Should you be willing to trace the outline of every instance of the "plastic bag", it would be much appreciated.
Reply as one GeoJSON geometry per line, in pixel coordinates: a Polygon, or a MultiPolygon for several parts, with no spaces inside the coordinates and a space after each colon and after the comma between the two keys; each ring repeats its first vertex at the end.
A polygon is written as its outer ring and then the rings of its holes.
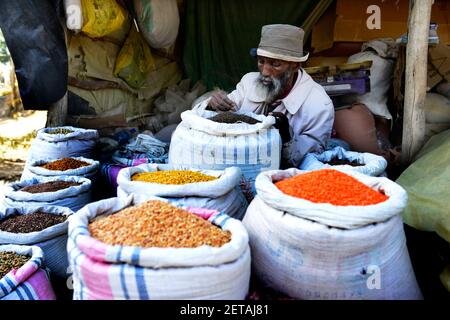
{"type": "Polygon", "coordinates": [[[146,77],[150,71],[154,70],[155,67],[153,58],[150,49],[139,33],[133,28],[131,28],[130,32],[125,42],[118,55],[114,69],[114,75],[121,78],[134,88],[140,88],[146,84],[146,77]]]}

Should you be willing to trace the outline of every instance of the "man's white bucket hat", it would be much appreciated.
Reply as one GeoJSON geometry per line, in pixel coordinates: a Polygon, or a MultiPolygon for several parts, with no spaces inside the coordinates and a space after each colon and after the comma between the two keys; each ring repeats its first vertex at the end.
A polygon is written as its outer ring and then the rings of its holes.
{"type": "Polygon", "coordinates": [[[271,25],[266,25],[262,27],[260,43],[257,49],[253,48],[250,52],[252,56],[259,56],[293,62],[303,62],[308,59],[309,53],[303,51],[304,30],[295,26],[283,24],[273,24],[271,25]]]}

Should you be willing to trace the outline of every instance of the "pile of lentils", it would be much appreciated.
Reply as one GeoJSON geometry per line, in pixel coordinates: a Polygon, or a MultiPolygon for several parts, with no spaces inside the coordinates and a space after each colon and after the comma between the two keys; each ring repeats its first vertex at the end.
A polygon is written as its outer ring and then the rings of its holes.
{"type": "Polygon", "coordinates": [[[16,254],[17,253],[4,251],[5,252],[0,252],[0,279],[2,278],[13,269],[18,269],[24,265],[30,258],[29,256],[16,254]]]}
{"type": "Polygon", "coordinates": [[[358,180],[342,172],[332,169],[321,169],[312,171],[289,178],[276,182],[275,186],[284,193],[291,196],[304,199],[316,203],[328,203],[339,206],[347,206],[351,205],[360,206],[372,205],[386,201],[388,196],[367,186],[358,180]]]}
{"type": "Polygon", "coordinates": [[[193,248],[205,245],[216,247],[220,247],[231,240],[231,233],[228,231],[224,231],[207,220],[205,220],[187,211],[164,202],[155,200],[151,200],[143,203],[137,206],[129,207],[109,216],[101,218],[90,223],[88,227],[91,235],[95,238],[107,244],[114,245],[145,247],[158,247],[193,248]]]}
{"type": "Polygon", "coordinates": [[[47,228],[66,221],[67,216],[58,215],[42,212],[33,212],[35,213],[20,215],[11,215],[0,221],[0,231],[3,231],[13,233],[23,233],[38,232],[43,230],[47,228]]]}
{"type": "Polygon", "coordinates": [[[46,163],[40,166],[41,167],[49,170],[62,171],[71,170],[90,165],[89,163],[75,159],[71,158],[65,158],[61,159],[46,163]]]}
{"type": "Polygon", "coordinates": [[[52,134],[66,134],[73,133],[74,131],[69,129],[63,128],[57,128],[56,129],[52,129],[52,130],[45,133],[52,134]]]}
{"type": "Polygon", "coordinates": [[[53,192],[57,191],[73,186],[77,186],[81,185],[81,183],[65,181],[61,181],[57,180],[58,181],[53,181],[36,184],[27,186],[20,189],[18,190],[25,192],[36,194],[36,193],[53,192]]]}
{"type": "Polygon", "coordinates": [[[166,171],[145,172],[133,174],[131,178],[132,181],[140,181],[153,183],[164,184],[179,185],[191,183],[205,182],[215,180],[218,178],[208,175],[199,172],[187,170],[164,170],[166,171]]]}
{"type": "Polygon", "coordinates": [[[207,119],[220,123],[229,123],[227,124],[242,123],[253,124],[260,123],[260,121],[246,115],[234,113],[232,112],[224,112],[207,119]]]}
{"type": "Polygon", "coordinates": [[[338,165],[342,165],[359,166],[363,166],[366,164],[361,164],[356,161],[357,160],[351,161],[346,160],[342,159],[334,158],[327,162],[325,162],[323,163],[328,164],[333,166],[338,165]]]}

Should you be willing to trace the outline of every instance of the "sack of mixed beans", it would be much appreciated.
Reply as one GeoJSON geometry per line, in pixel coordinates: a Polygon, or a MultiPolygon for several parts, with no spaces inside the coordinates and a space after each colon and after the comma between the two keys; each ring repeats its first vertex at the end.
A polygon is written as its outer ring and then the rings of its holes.
{"type": "Polygon", "coordinates": [[[44,263],[43,252],[38,246],[0,245],[0,300],[56,300],[56,297],[44,267],[44,263]]]}
{"type": "Polygon", "coordinates": [[[371,177],[355,172],[343,172],[333,169],[325,169],[310,171],[289,169],[282,171],[271,171],[260,174],[256,181],[257,196],[249,206],[243,222],[249,233],[252,256],[252,263],[255,274],[264,284],[291,297],[301,299],[421,299],[422,295],[418,286],[407,249],[401,213],[406,204],[407,195],[404,189],[386,178],[371,177]]]}
{"type": "Polygon", "coordinates": [[[31,177],[46,177],[69,176],[85,177],[91,180],[95,180],[99,166],[99,161],[82,157],[66,157],[61,159],[49,160],[36,160],[31,162],[28,169],[31,173],[31,177]]]}
{"type": "Polygon", "coordinates": [[[58,277],[67,277],[68,260],[67,257],[67,240],[68,218],[74,212],[68,208],[53,206],[47,206],[43,207],[32,207],[10,208],[0,212],[0,244],[33,245],[40,247],[43,251],[46,265],[50,270],[52,274],[58,277]]]}
{"type": "Polygon", "coordinates": [[[164,198],[175,204],[217,210],[230,216],[237,219],[242,219],[246,211],[248,204],[239,186],[241,178],[241,170],[237,167],[232,167],[221,170],[209,170],[191,169],[187,166],[158,164],[143,164],[138,166],[123,169],[119,172],[118,179],[118,189],[117,196],[122,197],[131,194],[144,197],[149,196],[156,196],[164,198]]]}
{"type": "Polygon", "coordinates": [[[155,197],[143,202],[139,202],[132,196],[125,198],[112,198],[91,203],[72,216],[69,222],[69,234],[68,249],[69,261],[73,271],[74,300],[101,300],[124,299],[128,300],[195,299],[244,299],[248,293],[250,276],[250,253],[247,233],[241,222],[226,215],[213,210],[185,207],[177,207],[160,198],[155,197]]]}
{"type": "Polygon", "coordinates": [[[6,186],[5,190],[4,207],[19,207],[42,206],[58,206],[67,207],[75,212],[91,201],[91,181],[87,178],[68,176],[61,176],[59,177],[49,178],[35,177],[28,180],[12,183],[6,186]]]}

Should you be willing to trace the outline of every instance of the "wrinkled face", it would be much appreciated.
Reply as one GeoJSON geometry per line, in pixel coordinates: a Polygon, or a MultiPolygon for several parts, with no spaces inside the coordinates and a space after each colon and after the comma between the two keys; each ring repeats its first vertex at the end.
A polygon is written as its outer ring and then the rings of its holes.
{"type": "Polygon", "coordinates": [[[296,69],[297,64],[285,61],[259,56],[257,57],[258,67],[260,74],[257,80],[257,88],[266,96],[265,103],[272,103],[281,93],[285,91],[291,80],[296,69]]]}

